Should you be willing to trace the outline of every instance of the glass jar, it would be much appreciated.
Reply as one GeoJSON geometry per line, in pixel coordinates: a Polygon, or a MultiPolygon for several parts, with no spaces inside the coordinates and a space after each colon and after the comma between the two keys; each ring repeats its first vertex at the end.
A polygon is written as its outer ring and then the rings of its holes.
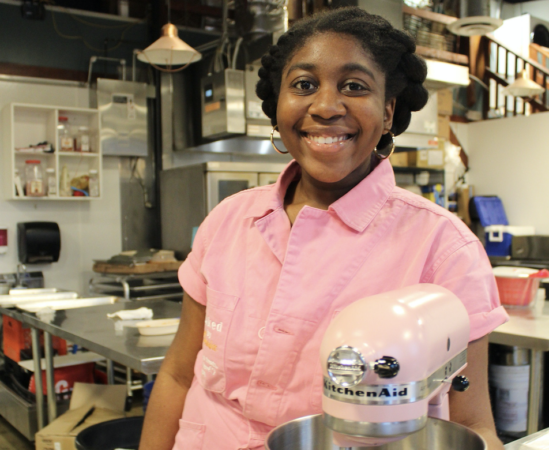
{"type": "Polygon", "coordinates": [[[76,141],[76,150],[83,152],[91,152],[91,141],[89,128],[85,126],[81,126],[78,130],[76,141]]]}
{"type": "Polygon", "coordinates": [[[57,185],[55,173],[55,169],[53,168],[48,168],[46,169],[47,191],[47,195],[50,197],[56,197],[57,195],[57,185]]]}
{"type": "Polygon", "coordinates": [[[41,197],[45,195],[45,189],[43,173],[40,160],[25,160],[25,166],[26,196],[31,197],[41,197]]]}
{"type": "Polygon", "coordinates": [[[89,171],[89,196],[92,197],[99,197],[99,184],[98,171],[94,169],[93,169],[89,171]]]}
{"type": "Polygon", "coordinates": [[[75,150],[75,146],[74,137],[71,135],[69,122],[68,117],[63,116],[59,116],[58,121],[58,139],[59,143],[60,151],[65,152],[71,152],[75,150]]]}

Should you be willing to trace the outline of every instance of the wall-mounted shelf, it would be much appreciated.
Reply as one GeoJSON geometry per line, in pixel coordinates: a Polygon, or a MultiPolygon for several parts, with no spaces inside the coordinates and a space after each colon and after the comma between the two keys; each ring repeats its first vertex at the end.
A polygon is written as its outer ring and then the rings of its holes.
{"type": "Polygon", "coordinates": [[[101,198],[102,190],[102,155],[100,143],[100,125],[99,114],[96,109],[57,107],[42,105],[11,103],[2,110],[2,137],[1,141],[5,172],[4,180],[5,196],[8,200],[33,201],[87,201],[101,198]],[[30,196],[26,189],[25,168],[27,160],[39,160],[43,176],[44,196],[30,196]],[[90,196],[90,189],[82,189],[84,196],[75,196],[75,189],[65,189],[68,180],[69,187],[72,179],[88,176],[92,170],[97,171],[99,189],[98,195],[90,196]],[[60,151],[63,126],[67,131],[65,136],[73,140],[75,151],[60,151]],[[38,151],[22,151],[18,149],[31,147],[44,142],[53,145],[53,153],[38,151]],[[53,169],[56,189],[56,194],[48,193],[48,175],[45,169],[53,169]],[[23,193],[16,188],[16,174],[20,177],[23,193]],[[81,147],[89,151],[77,151],[81,147]]]}

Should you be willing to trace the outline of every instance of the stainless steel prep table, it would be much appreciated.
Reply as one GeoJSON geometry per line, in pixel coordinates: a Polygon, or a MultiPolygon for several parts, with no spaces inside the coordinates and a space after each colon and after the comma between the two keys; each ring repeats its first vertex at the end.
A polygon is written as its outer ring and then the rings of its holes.
{"type": "Polygon", "coordinates": [[[549,306],[543,303],[539,309],[507,309],[510,320],[493,331],[489,336],[489,342],[510,346],[516,346],[529,349],[531,354],[530,363],[529,400],[527,427],[527,434],[529,435],[539,430],[539,419],[541,414],[543,390],[544,352],[549,351],[549,306]]]}
{"type": "MultiPolygon", "coordinates": [[[[112,361],[116,362],[145,374],[151,375],[158,372],[171,341],[169,336],[141,336],[136,327],[116,327],[121,323],[116,319],[109,319],[106,314],[125,309],[129,310],[144,307],[152,308],[155,319],[172,318],[180,317],[181,303],[161,299],[136,302],[121,301],[111,305],[104,305],[57,311],[49,322],[40,319],[34,314],[4,308],[0,308],[0,313],[15,318],[31,327],[33,340],[33,348],[39,348],[39,337],[38,330],[44,331],[44,341],[48,392],[54,392],[53,367],[53,356],[51,342],[51,335],[63,338],[97,353],[112,361]]],[[[51,422],[57,415],[55,396],[48,396],[48,418],[51,422]]],[[[43,396],[37,395],[38,429],[44,427],[44,419],[42,415],[43,396]]],[[[36,377],[36,393],[42,392],[41,377],[36,377]]],[[[33,352],[35,372],[39,363],[39,352],[33,352]]]]}

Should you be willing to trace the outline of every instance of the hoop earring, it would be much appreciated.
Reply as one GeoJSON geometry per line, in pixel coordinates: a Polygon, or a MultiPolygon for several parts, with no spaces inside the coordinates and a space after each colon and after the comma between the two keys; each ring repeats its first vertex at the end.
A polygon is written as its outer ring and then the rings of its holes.
{"type": "Polygon", "coordinates": [[[290,153],[288,151],[284,152],[279,150],[276,146],[274,142],[274,132],[278,130],[278,125],[275,125],[272,130],[270,136],[270,141],[272,146],[278,154],[286,154],[290,153]]]}
{"type": "Polygon", "coordinates": [[[374,147],[374,152],[376,155],[378,159],[383,160],[389,158],[393,153],[395,149],[395,135],[389,129],[388,134],[392,135],[391,136],[392,140],[392,146],[389,153],[387,155],[379,153],[376,145],[375,149],[374,147]]]}

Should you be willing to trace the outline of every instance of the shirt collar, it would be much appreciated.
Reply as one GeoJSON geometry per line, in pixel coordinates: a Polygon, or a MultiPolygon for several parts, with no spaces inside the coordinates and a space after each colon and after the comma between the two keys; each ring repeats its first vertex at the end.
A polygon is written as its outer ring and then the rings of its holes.
{"type": "MultiPolygon", "coordinates": [[[[386,202],[393,191],[395,186],[394,173],[390,161],[384,160],[377,164],[373,171],[350,191],[331,205],[328,211],[333,211],[347,226],[359,232],[364,231],[386,202]]],[[[294,159],[288,164],[279,177],[273,188],[264,191],[265,195],[255,201],[246,217],[260,218],[284,206],[284,199],[287,189],[291,182],[300,176],[301,168],[294,159]]]]}
{"type": "Polygon", "coordinates": [[[263,191],[264,195],[257,199],[255,201],[245,218],[260,218],[277,209],[283,208],[286,192],[291,182],[297,178],[299,178],[301,173],[301,168],[295,160],[292,160],[284,169],[273,186],[263,191]]]}

